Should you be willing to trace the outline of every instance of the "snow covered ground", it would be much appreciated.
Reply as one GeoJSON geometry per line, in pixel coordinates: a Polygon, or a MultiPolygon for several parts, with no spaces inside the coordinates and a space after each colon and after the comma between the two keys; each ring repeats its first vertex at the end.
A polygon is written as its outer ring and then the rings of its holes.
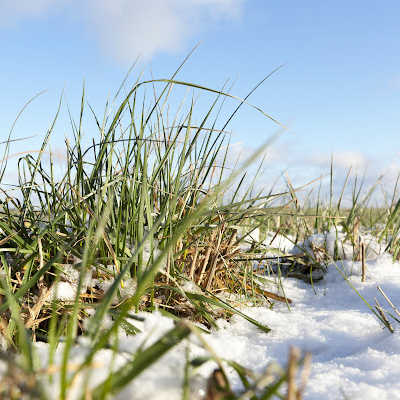
{"type": "MultiPolygon", "coordinates": [[[[248,308],[243,311],[273,329],[269,334],[265,334],[240,317],[233,317],[231,323],[220,321],[220,329],[209,336],[205,337],[208,343],[221,358],[233,359],[243,365],[261,372],[269,362],[275,361],[284,366],[286,362],[290,345],[294,345],[303,350],[311,352],[313,359],[311,375],[305,396],[306,400],[336,399],[400,399],[400,340],[399,329],[392,334],[378,321],[362,300],[349,286],[332,264],[324,281],[315,285],[316,295],[309,284],[293,279],[286,279],[284,283],[287,296],[293,300],[294,304],[289,311],[285,305],[280,305],[271,310],[264,308],[248,308]]],[[[367,282],[361,284],[360,263],[345,262],[341,266],[349,276],[350,281],[364,298],[372,304],[377,296],[382,306],[384,301],[377,291],[376,285],[380,284],[395,304],[400,304],[400,263],[393,264],[389,255],[382,255],[378,259],[368,262],[367,282]]],[[[122,397],[131,395],[141,399],[149,398],[164,399],[180,398],[179,385],[174,387],[183,373],[183,345],[174,350],[156,365],[157,382],[149,370],[132,387],[122,393],[122,397]],[[168,389],[162,393],[160,382],[168,389]]],[[[212,368],[208,366],[199,372],[203,381],[210,373],[212,368]]],[[[240,383],[234,372],[228,368],[236,388],[240,390],[240,383]]],[[[154,317],[152,324],[161,326],[167,322],[161,317],[154,317]]],[[[201,354],[201,351],[193,346],[192,355],[201,354]]]]}
{"type": "MultiPolygon", "coordinates": [[[[388,310],[392,311],[376,288],[379,284],[395,304],[400,306],[400,263],[392,263],[390,255],[383,254],[367,261],[367,279],[365,283],[361,283],[361,266],[359,262],[343,261],[329,265],[325,278],[312,287],[303,281],[291,278],[283,279],[285,294],[294,301],[289,310],[285,304],[277,304],[271,309],[264,307],[246,307],[241,310],[273,329],[267,334],[236,315],[229,323],[223,320],[219,321],[219,330],[203,337],[219,357],[235,361],[261,373],[270,362],[277,361],[282,367],[286,365],[290,345],[312,353],[312,368],[305,395],[305,400],[338,399],[400,399],[400,325],[393,321],[394,335],[389,332],[369,309],[365,303],[350,286],[348,281],[373,306],[375,297],[388,310]],[[348,282],[343,278],[343,274],[347,277],[348,282]]],[[[180,399],[185,360],[185,352],[188,342],[183,342],[174,348],[117,395],[117,399],[180,399]]],[[[145,322],[130,321],[142,329],[142,333],[128,337],[121,331],[119,355],[114,359],[114,367],[122,366],[129,356],[145,341],[148,346],[173,327],[173,321],[156,313],[151,314],[143,313],[145,322]]],[[[92,388],[106,378],[112,356],[111,350],[102,350],[95,359],[96,368],[89,378],[82,377],[76,381],[76,396],[82,387],[83,378],[92,388]]],[[[205,392],[206,382],[216,365],[210,361],[199,368],[192,380],[192,399],[201,399],[205,392]]],[[[88,350],[86,343],[82,340],[74,347],[70,361],[72,365],[81,361],[88,350]]],[[[192,335],[189,341],[191,358],[208,354],[198,339],[192,335]]],[[[44,368],[47,363],[48,345],[39,342],[36,346],[39,360],[44,368]]],[[[228,367],[227,371],[235,390],[241,390],[240,381],[233,370],[228,367]]],[[[53,396],[58,391],[58,380],[56,375],[54,383],[45,385],[53,396]]],[[[56,354],[56,364],[62,360],[62,344],[56,354]]]]}
{"type": "MultiPolygon", "coordinates": [[[[235,352],[231,355],[240,362],[260,368],[271,360],[277,360],[281,363],[285,362],[290,344],[311,352],[313,357],[312,372],[308,385],[305,399],[400,399],[400,338],[398,328],[393,335],[382,326],[363,301],[348,285],[334,265],[330,265],[325,280],[315,285],[316,295],[308,284],[294,279],[286,279],[284,283],[286,295],[295,302],[290,311],[281,305],[273,310],[253,309],[246,310],[250,315],[271,327],[272,331],[267,336],[257,332],[243,321],[235,323],[237,349],[244,346],[248,350],[235,352]]],[[[349,281],[366,300],[373,306],[375,296],[383,306],[385,301],[376,289],[378,283],[395,304],[400,305],[400,263],[393,264],[389,255],[383,255],[367,263],[367,282],[361,283],[360,263],[346,261],[337,265],[349,276],[349,281]]]]}

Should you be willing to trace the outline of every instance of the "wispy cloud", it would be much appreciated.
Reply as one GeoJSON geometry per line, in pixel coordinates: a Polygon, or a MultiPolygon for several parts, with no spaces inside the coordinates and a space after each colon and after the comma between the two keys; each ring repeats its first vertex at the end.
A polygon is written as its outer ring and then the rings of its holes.
{"type": "Polygon", "coordinates": [[[115,0],[111,2],[107,0],[89,0],[87,18],[90,28],[100,40],[101,44],[106,51],[121,61],[132,62],[138,55],[149,60],[156,52],[175,51],[180,50],[195,33],[202,29],[206,29],[222,18],[232,18],[240,14],[242,0],[146,0],[115,0]]]}
{"type": "Polygon", "coordinates": [[[313,155],[306,160],[306,163],[320,167],[328,167],[333,160],[333,166],[338,169],[342,169],[346,170],[350,168],[361,171],[366,169],[369,163],[368,159],[365,155],[360,152],[356,151],[341,151],[330,154],[323,154],[319,153],[313,155]]]}
{"type": "MultiPolygon", "coordinates": [[[[393,194],[394,186],[400,170],[400,153],[388,155],[385,160],[376,159],[356,150],[337,151],[332,153],[326,152],[320,152],[308,155],[298,151],[289,144],[279,143],[274,143],[266,152],[265,166],[255,184],[257,190],[263,188],[267,190],[274,184],[274,192],[280,192],[286,190],[285,171],[295,187],[300,187],[308,182],[315,181],[312,185],[306,187],[304,191],[298,193],[301,199],[313,190],[314,197],[319,191],[319,187],[321,183],[321,199],[329,198],[330,163],[333,159],[334,197],[338,199],[345,184],[344,199],[344,206],[351,204],[352,191],[355,185],[363,185],[363,196],[367,193],[370,188],[375,187],[371,201],[380,203],[393,194]],[[346,176],[351,167],[350,177],[346,176]]],[[[231,145],[228,158],[228,167],[235,166],[235,160],[242,161],[252,153],[255,149],[240,142],[236,142],[231,145]]],[[[256,165],[249,169],[248,183],[255,172],[256,165]]],[[[248,188],[244,183],[244,189],[248,188]]]]}
{"type": "Polygon", "coordinates": [[[181,49],[199,31],[209,29],[211,25],[215,25],[222,19],[231,19],[239,17],[245,0],[100,0],[87,0],[83,2],[76,0],[0,0],[0,26],[8,25],[23,20],[43,16],[58,10],[61,5],[67,5],[72,15],[85,24],[87,29],[98,41],[107,54],[121,62],[131,63],[138,55],[147,60],[158,52],[172,52],[181,49]]]}

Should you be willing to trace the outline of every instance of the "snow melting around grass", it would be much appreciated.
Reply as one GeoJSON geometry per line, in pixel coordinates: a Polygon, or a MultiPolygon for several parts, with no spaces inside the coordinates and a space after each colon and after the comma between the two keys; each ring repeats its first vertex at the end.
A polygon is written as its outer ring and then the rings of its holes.
{"type": "MultiPolygon", "coordinates": [[[[273,329],[269,334],[263,333],[244,319],[234,315],[230,322],[223,320],[218,321],[219,329],[203,337],[219,357],[232,360],[261,373],[269,363],[275,361],[285,367],[291,344],[312,353],[312,369],[305,396],[305,400],[338,399],[400,399],[400,339],[398,326],[394,325],[395,333],[391,334],[372,313],[364,302],[351,287],[349,283],[372,305],[377,296],[383,306],[384,300],[376,289],[378,283],[395,304],[400,305],[400,263],[392,263],[389,255],[385,254],[367,262],[367,282],[361,283],[360,262],[344,261],[329,265],[326,277],[313,288],[305,282],[290,278],[283,279],[286,295],[294,301],[290,310],[283,304],[276,305],[271,309],[264,307],[247,307],[242,311],[273,329]]],[[[154,399],[159,400],[180,399],[184,371],[186,342],[182,342],[174,348],[119,393],[116,398],[154,399]]],[[[143,331],[135,336],[127,336],[121,332],[119,340],[119,354],[114,360],[114,369],[123,365],[136,350],[145,343],[145,347],[153,343],[173,327],[173,321],[157,313],[140,313],[146,319],[142,322],[129,320],[143,331]]],[[[85,375],[85,382],[92,387],[104,380],[111,367],[110,363],[113,359],[111,350],[102,350],[95,358],[95,369],[89,379],[85,375]]],[[[216,365],[210,362],[201,366],[192,380],[191,399],[200,399],[204,397],[207,379],[216,365]]],[[[70,362],[72,366],[82,360],[89,347],[82,338],[72,351],[70,362]]],[[[191,358],[208,354],[193,334],[189,340],[191,358]]],[[[36,349],[44,368],[47,362],[48,344],[38,343],[36,349]]],[[[226,367],[235,391],[241,391],[241,383],[234,371],[226,367]]],[[[48,387],[51,393],[57,393],[57,376],[48,387]]],[[[55,364],[61,361],[62,349],[60,344],[55,357],[55,364]]],[[[72,398],[78,398],[78,389],[72,398]]],[[[78,379],[76,389],[81,386],[78,379]]]]}

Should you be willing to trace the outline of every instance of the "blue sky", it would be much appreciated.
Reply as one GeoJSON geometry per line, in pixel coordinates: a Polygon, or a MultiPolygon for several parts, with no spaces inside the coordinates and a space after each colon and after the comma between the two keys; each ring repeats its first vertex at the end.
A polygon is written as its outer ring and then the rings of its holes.
{"type": "MultiPolygon", "coordinates": [[[[285,66],[274,75],[251,97],[250,101],[289,126],[289,131],[274,146],[270,161],[277,170],[287,169],[294,178],[305,179],[320,172],[325,172],[332,153],[340,175],[349,164],[366,171],[371,183],[382,171],[392,179],[400,168],[400,152],[397,140],[400,128],[400,5],[397,0],[379,2],[370,0],[282,2],[267,0],[95,0],[36,0],[0,0],[0,48],[2,53],[0,68],[0,138],[6,138],[13,119],[27,99],[44,88],[48,91],[29,107],[16,127],[15,137],[38,135],[35,139],[15,144],[13,152],[35,149],[54,115],[61,92],[65,89],[65,99],[77,116],[83,80],[86,86],[88,100],[100,113],[108,96],[115,92],[131,63],[139,56],[141,61],[136,71],[151,69],[155,77],[167,77],[196,43],[201,44],[185,67],[180,78],[218,89],[228,77],[235,82],[232,93],[242,97],[263,77],[280,64],[285,66]]],[[[231,126],[233,143],[246,152],[259,145],[276,130],[275,126],[250,109],[244,109],[231,126]]],[[[60,144],[68,131],[68,125],[59,123],[53,139],[60,144]]]]}

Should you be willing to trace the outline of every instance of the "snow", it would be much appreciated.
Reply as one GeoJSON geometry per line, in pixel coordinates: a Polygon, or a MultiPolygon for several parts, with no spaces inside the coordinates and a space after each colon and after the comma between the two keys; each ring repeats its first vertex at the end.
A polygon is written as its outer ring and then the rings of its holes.
{"type": "MultiPolygon", "coordinates": [[[[132,297],[136,291],[137,285],[136,279],[128,277],[129,278],[123,279],[122,283],[119,288],[118,293],[115,293],[112,299],[112,306],[119,303],[127,298],[132,297]]],[[[93,284],[105,292],[112,286],[114,280],[108,279],[109,280],[101,279],[93,279],[93,284]]],[[[111,270],[111,267],[108,268],[111,270]]]]}
{"type": "MultiPolygon", "coordinates": [[[[312,368],[304,399],[309,400],[359,399],[366,400],[400,399],[400,325],[393,321],[394,334],[390,333],[370,310],[360,296],[373,305],[375,296],[387,310],[392,311],[376,288],[380,285],[395,305],[400,305],[400,263],[393,263],[390,254],[380,254],[379,247],[370,247],[375,249],[367,261],[367,282],[361,283],[361,263],[345,260],[328,265],[325,278],[312,287],[303,281],[292,278],[282,278],[285,294],[294,301],[289,310],[285,304],[275,304],[273,308],[243,306],[242,311],[271,328],[271,332],[266,334],[239,316],[233,316],[230,322],[218,320],[219,329],[201,336],[220,358],[233,360],[261,374],[272,361],[285,367],[290,346],[293,345],[312,354],[312,368]],[[359,295],[351,288],[350,284],[358,291],[359,295]]],[[[197,337],[192,334],[189,340],[176,346],[119,393],[116,398],[154,399],[159,400],[180,399],[185,362],[185,349],[189,345],[191,358],[209,354],[197,337]]],[[[127,336],[122,330],[119,334],[119,353],[114,358],[111,350],[101,350],[94,360],[95,370],[89,377],[82,373],[77,380],[70,398],[79,398],[79,388],[83,388],[83,382],[92,388],[104,380],[111,368],[115,369],[123,365],[140,346],[148,347],[175,325],[172,320],[157,313],[140,313],[144,321],[128,320],[142,331],[134,336],[127,336]]],[[[200,399],[204,397],[207,379],[215,367],[214,362],[208,362],[200,367],[191,379],[192,386],[191,399],[200,399]]],[[[83,337],[73,348],[69,364],[74,365],[82,361],[90,346],[83,337]]],[[[48,346],[44,343],[37,343],[35,347],[42,369],[48,365],[48,346]]],[[[232,368],[226,367],[235,392],[241,390],[241,382],[232,368]]],[[[47,382],[46,387],[50,394],[58,393],[58,378],[55,372],[53,383],[47,382]]],[[[324,240],[329,248],[333,235],[310,237],[307,243],[324,240]]],[[[63,347],[62,343],[56,351],[55,364],[60,365],[63,347]]],[[[196,291],[189,282],[182,284],[183,290],[196,291]]]]}
{"type": "Polygon", "coordinates": [[[267,250],[265,253],[268,256],[275,256],[285,254],[289,252],[293,247],[294,242],[295,238],[289,235],[285,236],[281,234],[276,234],[272,232],[268,232],[263,242],[267,250]]]}
{"type": "MultiPolygon", "coordinates": [[[[77,287],[79,279],[80,271],[72,264],[63,264],[60,273],[60,281],[55,284],[51,289],[51,298],[57,299],[59,300],[72,302],[75,300],[77,292],[77,287]]],[[[83,280],[81,289],[80,293],[84,293],[90,285],[92,280],[91,277],[92,272],[88,271],[85,275],[83,280]]],[[[79,259],[77,263],[80,261],[79,259]]]]}
{"type": "MultiPolygon", "coordinates": [[[[323,234],[315,234],[310,236],[303,242],[293,247],[293,245],[291,252],[295,254],[303,253],[305,251],[314,256],[315,256],[312,246],[325,249],[328,255],[332,257],[349,260],[353,259],[355,249],[349,240],[346,241],[346,233],[333,229],[332,230],[323,234]]],[[[359,243],[363,242],[365,246],[366,259],[373,259],[382,254],[386,246],[386,243],[378,243],[375,237],[368,233],[359,234],[359,243]]],[[[288,250],[287,245],[284,249],[288,250]]]]}
{"type": "MultiPolygon", "coordinates": [[[[306,351],[310,351],[313,356],[312,372],[307,388],[305,399],[334,399],[343,398],[342,392],[349,398],[380,399],[400,399],[399,365],[400,357],[400,339],[398,330],[393,335],[387,330],[383,330],[381,325],[359,296],[350,288],[333,264],[328,267],[327,277],[323,281],[315,286],[316,295],[305,282],[287,279],[285,283],[285,293],[295,301],[291,312],[280,307],[272,311],[256,309],[247,311],[250,315],[267,324],[273,329],[265,343],[268,362],[274,358],[282,363],[286,360],[289,344],[294,345],[306,351]]],[[[367,283],[361,283],[360,264],[346,261],[336,266],[343,270],[351,283],[370,304],[374,304],[374,298],[379,296],[375,285],[380,284],[395,304],[400,304],[400,265],[391,263],[390,256],[384,255],[367,264],[367,283]]]]}
{"type": "MultiPolygon", "coordinates": [[[[304,282],[292,279],[285,279],[285,293],[294,300],[294,305],[289,312],[285,306],[278,306],[272,310],[260,308],[246,309],[247,314],[268,325],[273,330],[266,335],[258,331],[245,321],[234,318],[231,326],[217,332],[208,340],[221,357],[229,357],[246,366],[262,370],[268,362],[276,360],[283,365],[287,359],[290,345],[294,345],[305,351],[310,351],[313,357],[312,372],[307,387],[305,399],[334,399],[343,398],[342,392],[349,398],[378,399],[400,399],[400,341],[399,330],[392,335],[388,330],[383,330],[381,325],[360,298],[348,285],[332,263],[328,269],[327,279],[315,286],[316,293],[304,282]],[[229,348],[220,344],[229,342],[229,348]]],[[[361,283],[359,263],[344,262],[340,267],[348,274],[351,282],[365,299],[371,303],[377,295],[376,284],[379,283],[395,304],[400,304],[400,265],[392,263],[389,256],[385,255],[368,264],[367,283],[361,283]]]]}

